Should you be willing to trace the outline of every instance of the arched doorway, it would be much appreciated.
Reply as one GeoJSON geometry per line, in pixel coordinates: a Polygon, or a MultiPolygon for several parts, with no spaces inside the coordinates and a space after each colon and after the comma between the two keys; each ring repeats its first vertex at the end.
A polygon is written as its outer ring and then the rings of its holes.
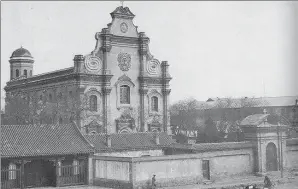
{"type": "Polygon", "coordinates": [[[277,152],[276,145],[272,142],[268,144],[266,148],[266,170],[269,171],[277,171],[278,167],[277,166],[277,152]]]}

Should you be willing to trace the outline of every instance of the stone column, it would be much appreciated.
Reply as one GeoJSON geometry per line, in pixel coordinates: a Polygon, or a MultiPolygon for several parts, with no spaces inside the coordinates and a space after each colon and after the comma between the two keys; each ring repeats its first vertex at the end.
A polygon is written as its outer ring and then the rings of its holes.
{"type": "Polygon", "coordinates": [[[139,44],[140,66],[140,74],[139,78],[140,88],[139,90],[140,94],[140,130],[141,132],[145,132],[145,105],[144,107],[145,99],[145,95],[147,94],[148,90],[146,84],[144,80],[145,71],[144,70],[145,64],[147,60],[146,55],[147,57],[147,47],[149,42],[149,38],[146,36],[144,32],[140,32],[139,35],[139,44]]]}
{"type": "Polygon", "coordinates": [[[162,65],[161,63],[162,69],[162,84],[163,102],[163,131],[166,132],[170,131],[169,127],[170,121],[169,123],[168,105],[168,98],[171,91],[171,89],[169,89],[169,82],[171,79],[171,78],[168,72],[168,66],[169,66],[167,61],[162,61],[162,65]]]}
{"type": "Polygon", "coordinates": [[[59,187],[60,186],[60,182],[61,170],[61,159],[57,158],[55,163],[56,167],[56,187],[59,187]]]}

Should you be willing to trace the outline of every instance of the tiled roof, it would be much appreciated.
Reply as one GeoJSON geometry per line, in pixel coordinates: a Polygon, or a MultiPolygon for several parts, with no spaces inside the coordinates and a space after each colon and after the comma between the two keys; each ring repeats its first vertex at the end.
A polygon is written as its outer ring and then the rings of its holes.
{"type": "Polygon", "coordinates": [[[279,97],[270,97],[250,98],[220,98],[208,99],[207,102],[198,101],[197,108],[202,110],[206,109],[219,108],[231,108],[252,107],[275,107],[294,106],[296,101],[297,99],[298,101],[298,96],[281,96],[279,97]]]}
{"type": "Polygon", "coordinates": [[[269,115],[270,114],[256,114],[248,116],[246,118],[241,121],[240,125],[249,125],[256,126],[262,123],[269,115]]]}
{"type": "Polygon", "coordinates": [[[1,157],[11,157],[34,156],[64,155],[71,154],[80,154],[93,152],[94,150],[92,146],[83,136],[75,125],[70,124],[66,125],[1,125],[1,157]]]}
{"type": "Polygon", "coordinates": [[[191,144],[193,145],[187,144],[173,144],[169,147],[176,149],[180,149],[189,150],[196,152],[215,151],[220,151],[230,149],[234,149],[249,148],[253,147],[253,144],[250,142],[224,142],[222,143],[207,143],[191,144]]]}
{"type": "Polygon", "coordinates": [[[155,139],[155,133],[148,133],[145,132],[141,133],[132,133],[112,134],[110,135],[111,139],[111,148],[107,147],[106,139],[107,135],[103,134],[85,135],[85,138],[90,141],[90,143],[94,145],[96,151],[117,150],[122,150],[137,149],[158,148],[170,145],[170,144],[175,143],[174,142],[171,137],[166,133],[165,132],[157,133],[159,137],[159,145],[156,144],[155,139]]]}

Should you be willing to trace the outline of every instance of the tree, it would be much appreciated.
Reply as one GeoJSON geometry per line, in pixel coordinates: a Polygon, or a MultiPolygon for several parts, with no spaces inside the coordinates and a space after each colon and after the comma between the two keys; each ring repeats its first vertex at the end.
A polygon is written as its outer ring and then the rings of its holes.
{"type": "Polygon", "coordinates": [[[219,133],[218,128],[217,130],[216,124],[212,119],[210,116],[205,122],[206,127],[205,128],[204,132],[205,136],[205,140],[204,141],[209,143],[220,142],[219,133]]]}
{"type": "Polygon", "coordinates": [[[170,107],[171,122],[172,128],[175,133],[179,133],[182,130],[187,131],[191,131],[198,130],[198,128],[203,126],[201,123],[201,116],[198,112],[197,110],[199,105],[199,102],[192,98],[188,98],[190,99],[183,100],[176,103],[171,106],[170,107]]]}

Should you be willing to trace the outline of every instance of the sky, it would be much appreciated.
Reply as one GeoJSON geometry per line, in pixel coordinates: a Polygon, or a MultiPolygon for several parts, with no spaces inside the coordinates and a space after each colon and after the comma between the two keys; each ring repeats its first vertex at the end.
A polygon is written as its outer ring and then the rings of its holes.
{"type": "MultiPolygon", "coordinates": [[[[171,93],[170,99],[171,103],[191,97],[204,102],[210,97],[237,97],[284,96],[298,95],[298,70],[298,17],[298,2],[256,1],[237,2],[171,1],[125,1],[124,3],[135,15],[134,24],[138,26],[138,32],[145,32],[150,39],[150,52],[161,61],[167,60],[170,65],[169,70],[173,78],[170,83],[171,93]]],[[[77,54],[87,55],[95,48],[95,33],[100,31],[111,22],[110,12],[121,5],[120,1],[88,2],[71,1],[63,2],[54,1],[50,2],[11,2],[1,2],[1,105],[3,109],[5,92],[3,89],[10,77],[9,57],[13,51],[22,46],[30,51],[35,60],[34,67],[34,75],[73,66],[73,57],[77,54]]]]}

